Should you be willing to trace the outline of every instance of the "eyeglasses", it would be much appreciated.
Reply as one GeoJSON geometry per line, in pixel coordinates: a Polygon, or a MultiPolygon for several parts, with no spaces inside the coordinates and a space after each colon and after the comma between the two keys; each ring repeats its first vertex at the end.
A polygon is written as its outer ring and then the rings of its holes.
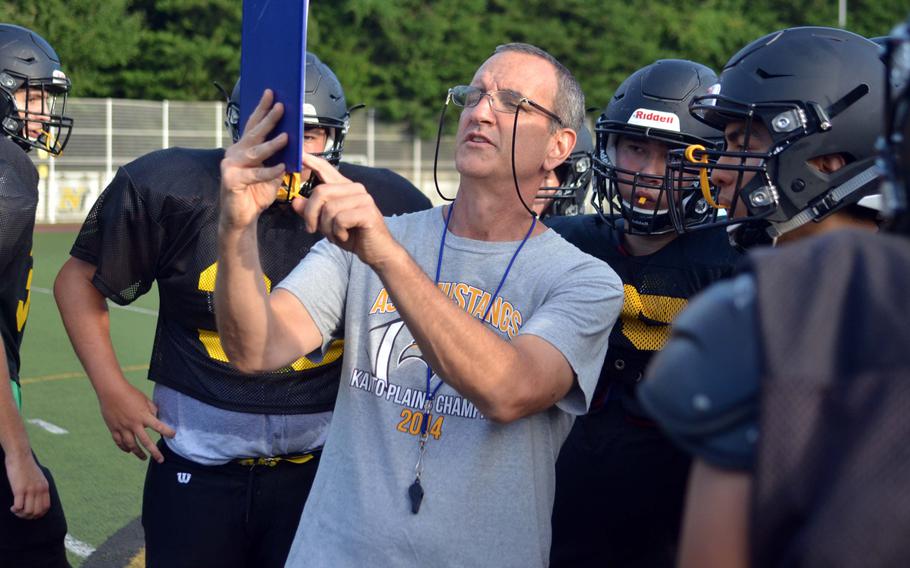
{"type": "Polygon", "coordinates": [[[465,85],[459,85],[449,89],[448,97],[456,106],[468,108],[477,106],[485,96],[489,97],[491,108],[495,111],[510,114],[517,114],[522,104],[526,103],[535,109],[543,113],[555,121],[560,126],[564,126],[563,121],[554,113],[536,102],[513,91],[501,90],[486,92],[477,87],[465,85]]]}

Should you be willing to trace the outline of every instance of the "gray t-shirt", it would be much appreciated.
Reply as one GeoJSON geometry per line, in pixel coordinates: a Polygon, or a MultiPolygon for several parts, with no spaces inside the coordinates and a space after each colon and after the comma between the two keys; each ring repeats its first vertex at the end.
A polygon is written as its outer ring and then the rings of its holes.
{"type": "MultiPolygon", "coordinates": [[[[280,285],[299,297],[327,341],[343,332],[346,341],[340,391],[322,460],[287,562],[289,566],[546,566],[549,552],[555,461],[576,414],[586,412],[604,358],[609,333],[622,305],[622,282],[606,264],[581,252],[550,230],[529,240],[517,258],[486,321],[504,338],[531,333],[551,343],[565,356],[577,375],[577,385],[552,408],[509,424],[497,424],[483,417],[474,405],[446,384],[436,394],[429,423],[430,433],[421,480],[425,495],[418,515],[411,514],[408,488],[414,481],[422,409],[426,394],[426,364],[377,275],[356,257],[322,240],[280,285]]],[[[478,241],[447,234],[439,285],[442,291],[475,317],[480,318],[519,243],[478,241]]],[[[444,218],[438,208],[385,220],[391,232],[432,279],[435,273],[444,218]]]]}

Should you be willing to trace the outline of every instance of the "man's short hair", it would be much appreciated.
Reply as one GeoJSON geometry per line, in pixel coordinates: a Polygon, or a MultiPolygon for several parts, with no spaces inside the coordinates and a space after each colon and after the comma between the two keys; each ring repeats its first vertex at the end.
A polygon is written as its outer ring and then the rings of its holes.
{"type": "Polygon", "coordinates": [[[552,111],[563,120],[565,126],[578,132],[584,126],[585,110],[585,103],[584,94],[578,82],[571,72],[553,56],[541,48],[525,43],[509,43],[497,46],[492,55],[508,52],[516,52],[536,56],[544,59],[555,67],[557,74],[557,90],[554,100],[554,107],[552,111]]]}

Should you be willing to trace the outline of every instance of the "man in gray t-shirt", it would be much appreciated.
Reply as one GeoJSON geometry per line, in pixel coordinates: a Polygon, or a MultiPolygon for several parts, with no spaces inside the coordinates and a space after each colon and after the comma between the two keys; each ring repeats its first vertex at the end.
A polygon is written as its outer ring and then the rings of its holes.
{"type": "Polygon", "coordinates": [[[282,366],[292,354],[324,347],[343,331],[346,342],[341,387],[323,460],[288,560],[288,565],[327,566],[475,565],[544,566],[548,559],[555,459],[575,415],[587,410],[605,352],[607,337],[622,304],[622,283],[607,265],[580,252],[530,216],[526,209],[546,175],[570,154],[583,118],[583,95],[569,72],[548,54],[529,45],[503,45],[478,69],[471,86],[457,87],[449,94],[462,111],[455,160],[462,177],[457,201],[451,206],[384,220],[361,185],[353,184],[315,157],[303,159],[324,181],[308,200],[294,203],[310,228],[327,236],[269,297],[266,292],[257,255],[255,219],[271,197],[281,166],[266,169],[261,161],[284,143],[284,135],[265,140],[282,112],[267,93],[250,119],[243,139],[228,151],[223,164],[219,273],[215,301],[223,343],[232,361],[246,371],[282,366]],[[517,156],[514,171],[521,199],[516,198],[511,155],[517,156]]]}

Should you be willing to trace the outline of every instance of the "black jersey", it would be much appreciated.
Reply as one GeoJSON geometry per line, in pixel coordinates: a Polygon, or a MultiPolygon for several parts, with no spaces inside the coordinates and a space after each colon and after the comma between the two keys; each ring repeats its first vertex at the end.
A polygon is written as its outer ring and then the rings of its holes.
{"type": "Polygon", "coordinates": [[[905,237],[858,230],[842,230],[749,256],[757,287],[758,342],[762,353],[762,368],[758,451],[752,489],[751,545],[753,566],[906,566],[910,557],[910,490],[908,440],[910,433],[910,366],[907,289],[910,284],[910,244],[905,237]]]}
{"type": "Polygon", "coordinates": [[[594,402],[601,403],[607,386],[618,385],[628,410],[641,414],[632,394],[634,387],[641,379],[651,357],[664,346],[670,334],[671,322],[687,305],[688,299],[713,282],[730,275],[740,255],[730,244],[724,228],[694,232],[679,236],[654,254],[634,256],[627,253],[622,244],[622,219],[613,227],[597,214],[549,219],[546,223],[579,249],[608,263],[622,279],[624,286],[624,302],[620,317],[610,334],[609,347],[594,402]]]}
{"type": "Polygon", "coordinates": [[[35,167],[20,147],[5,137],[0,137],[0,328],[11,379],[18,383],[20,362],[19,350],[30,305],[30,289],[33,268],[32,249],[32,240],[38,197],[38,175],[35,167]]]}
{"type": "MultiPolygon", "coordinates": [[[[216,271],[220,164],[225,151],[172,148],[152,153],[123,166],[93,206],[72,249],[71,255],[97,266],[92,282],[107,298],[125,306],[149,290],[156,280],[160,297],[158,322],[148,378],[219,408],[236,411],[275,414],[296,414],[326,411],[333,407],[341,368],[342,341],[338,340],[321,356],[302,357],[284,370],[254,375],[241,374],[229,364],[216,330],[213,301],[216,271]]],[[[261,214],[258,224],[259,255],[269,291],[293,269],[322,235],[306,233],[302,218],[286,203],[276,203],[261,214]]],[[[430,208],[429,200],[403,178],[387,170],[341,164],[341,174],[367,187],[383,214],[390,215],[430,208]]]]}
{"type": "Polygon", "coordinates": [[[907,409],[910,405],[909,304],[904,300],[910,281],[910,249],[906,238],[857,230],[842,230],[750,254],[745,273],[710,289],[682,316],[667,347],[656,359],[642,388],[643,401],[675,443],[712,466],[750,473],[753,478],[750,508],[752,566],[904,566],[910,553],[906,532],[910,510],[910,455],[906,450],[910,426],[907,409]],[[683,374],[674,370],[684,364],[683,374]]]}

